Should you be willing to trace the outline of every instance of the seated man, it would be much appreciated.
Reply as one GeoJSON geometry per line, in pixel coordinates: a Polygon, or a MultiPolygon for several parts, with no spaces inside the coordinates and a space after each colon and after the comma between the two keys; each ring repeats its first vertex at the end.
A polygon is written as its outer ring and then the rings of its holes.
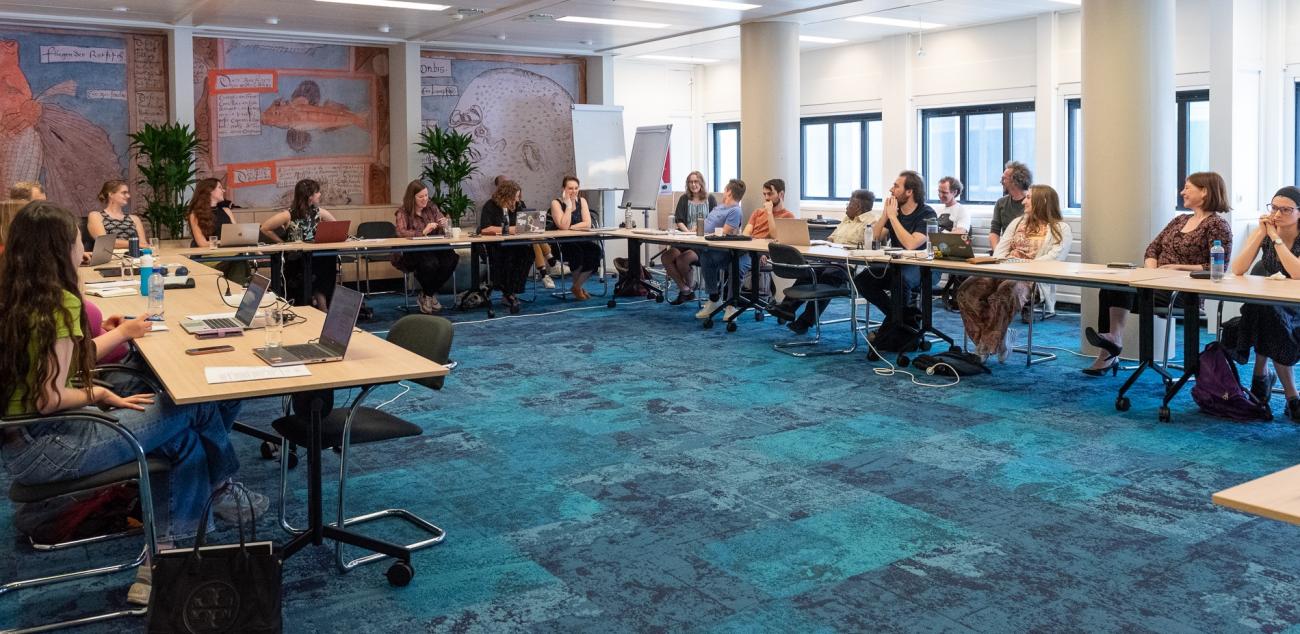
{"type": "MultiPolygon", "coordinates": [[[[852,193],[845,209],[845,218],[830,236],[829,241],[836,244],[858,247],[862,245],[867,227],[875,224],[880,216],[871,211],[874,205],[874,194],[868,190],[860,189],[852,193]]],[[[781,319],[788,321],[787,328],[799,334],[803,334],[814,325],[818,317],[830,303],[828,299],[810,303],[797,318],[796,313],[803,302],[787,299],[768,310],[774,315],[781,319]]],[[[848,277],[846,269],[838,264],[818,267],[816,280],[820,284],[829,284],[840,286],[847,283],[848,277]]],[[[801,279],[795,283],[811,283],[811,277],[805,280],[801,279]]]]}
{"type": "MultiPolygon", "coordinates": [[[[901,171],[890,190],[891,196],[885,200],[882,220],[874,226],[873,236],[877,242],[887,241],[898,247],[910,250],[923,249],[926,243],[926,220],[937,220],[937,214],[924,200],[926,188],[923,179],[916,171],[901,171]]],[[[904,317],[904,312],[912,291],[920,283],[920,271],[918,266],[890,263],[884,266],[872,265],[856,276],[854,280],[860,294],[884,314],[882,327],[904,317]]]]}
{"type": "MultiPolygon", "coordinates": [[[[746,189],[745,183],[738,179],[731,179],[723,189],[723,198],[720,204],[708,213],[705,219],[704,227],[705,235],[713,235],[719,228],[725,236],[740,232],[743,216],[739,202],[744,196],[746,189]]],[[[732,255],[727,249],[703,249],[699,255],[704,284],[710,298],[696,314],[696,318],[706,319],[720,306],[721,296],[720,274],[727,266],[732,255]]]]}
{"type": "Polygon", "coordinates": [[[939,211],[939,226],[944,232],[956,234],[969,234],[971,223],[969,213],[959,201],[964,188],[962,183],[956,176],[946,176],[940,179],[938,186],[938,197],[943,206],[939,211]]]}
{"type": "MultiPolygon", "coordinates": [[[[795,214],[784,206],[785,184],[782,179],[770,179],[763,184],[762,191],[765,202],[763,206],[755,210],[741,233],[757,239],[767,239],[771,237],[771,232],[774,218],[794,218],[795,214]]],[[[740,263],[740,270],[743,288],[750,289],[750,273],[752,262],[750,257],[742,256],[740,263]]]]}

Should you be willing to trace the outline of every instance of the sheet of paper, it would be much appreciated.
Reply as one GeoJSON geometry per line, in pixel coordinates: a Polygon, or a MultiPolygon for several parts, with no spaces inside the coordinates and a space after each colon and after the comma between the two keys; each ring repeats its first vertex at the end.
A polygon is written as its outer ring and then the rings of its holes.
{"type": "Polygon", "coordinates": [[[297,365],[293,366],[276,367],[264,366],[217,366],[205,368],[205,376],[208,383],[212,384],[307,376],[311,374],[308,368],[304,365],[297,365]]]}
{"type": "Polygon", "coordinates": [[[107,298],[116,297],[122,297],[140,294],[138,288],[118,287],[96,287],[94,288],[88,288],[85,293],[92,296],[107,298]]]}
{"type": "Polygon", "coordinates": [[[139,280],[117,280],[112,279],[108,280],[104,280],[88,281],[84,284],[89,287],[102,288],[128,288],[133,287],[137,288],[141,285],[139,280]]]}

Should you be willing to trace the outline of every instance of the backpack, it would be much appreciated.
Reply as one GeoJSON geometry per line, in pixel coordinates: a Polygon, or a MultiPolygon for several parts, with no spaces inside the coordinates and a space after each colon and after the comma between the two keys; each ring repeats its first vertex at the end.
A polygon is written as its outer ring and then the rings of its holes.
{"type": "Polygon", "coordinates": [[[459,310],[466,310],[481,307],[487,303],[487,298],[491,291],[485,284],[479,288],[466,290],[457,295],[454,303],[454,307],[459,310]]]}
{"type": "Polygon", "coordinates": [[[1267,404],[1261,403],[1254,395],[1242,388],[1236,365],[1229,356],[1227,348],[1217,340],[1208,344],[1200,354],[1195,384],[1191,392],[1193,399],[1204,413],[1217,417],[1240,421],[1266,421],[1273,419],[1267,404]]]}
{"type": "Polygon", "coordinates": [[[657,284],[653,283],[650,271],[644,266],[640,266],[640,280],[629,274],[627,258],[615,258],[614,263],[615,268],[618,273],[618,277],[614,290],[614,295],[621,297],[639,297],[646,296],[651,293],[651,287],[660,292],[657,284]],[[649,286],[641,282],[650,282],[649,286]]]}
{"type": "Polygon", "coordinates": [[[964,377],[980,374],[991,374],[991,370],[983,364],[977,355],[970,353],[952,350],[933,355],[920,355],[912,359],[912,366],[929,374],[964,377]]]}
{"type": "Polygon", "coordinates": [[[138,485],[131,481],[19,505],[13,519],[16,530],[40,543],[50,544],[127,531],[140,526],[138,485]]]}
{"type": "Polygon", "coordinates": [[[908,352],[916,350],[920,341],[921,318],[919,310],[911,306],[907,306],[900,310],[900,314],[894,319],[887,320],[878,327],[871,341],[872,347],[879,352],[908,352]]]}

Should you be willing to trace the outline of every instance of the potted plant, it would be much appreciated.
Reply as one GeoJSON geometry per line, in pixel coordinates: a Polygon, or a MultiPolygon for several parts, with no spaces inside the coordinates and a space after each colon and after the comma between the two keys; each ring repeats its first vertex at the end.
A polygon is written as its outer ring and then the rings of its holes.
{"type": "Polygon", "coordinates": [[[188,124],[168,123],[161,125],[147,124],[137,132],[130,134],[131,150],[137,155],[137,167],[141,176],[140,184],[145,186],[141,194],[145,202],[141,214],[149,224],[155,238],[161,238],[164,230],[170,238],[181,237],[185,226],[185,191],[196,182],[197,170],[195,155],[202,147],[196,132],[188,124]]]}
{"type": "Polygon", "coordinates": [[[471,156],[472,139],[470,135],[439,127],[426,127],[421,132],[417,146],[419,153],[425,156],[422,178],[430,184],[430,200],[440,208],[450,219],[453,227],[459,227],[462,217],[473,205],[473,201],[463,191],[462,184],[479,170],[471,156]]]}

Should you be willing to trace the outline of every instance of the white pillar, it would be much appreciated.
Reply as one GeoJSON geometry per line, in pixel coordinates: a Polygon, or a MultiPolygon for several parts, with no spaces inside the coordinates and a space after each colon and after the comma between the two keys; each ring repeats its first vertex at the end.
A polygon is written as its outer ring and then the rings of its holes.
{"type": "MultiPolygon", "coordinates": [[[[1232,215],[1235,242],[1239,246],[1244,240],[1248,223],[1259,216],[1259,209],[1266,201],[1260,199],[1273,191],[1263,192],[1264,165],[1261,147],[1261,117],[1266,24],[1264,3],[1260,0],[1239,0],[1234,2],[1209,3],[1210,20],[1215,26],[1215,36],[1210,40],[1209,169],[1223,176],[1228,187],[1230,205],[1235,209],[1232,215]]],[[[1281,148],[1282,143],[1267,144],[1281,148]]],[[[1286,37],[1279,32],[1279,40],[1286,37]]]]}
{"type": "Polygon", "coordinates": [[[1066,130],[1064,104],[1058,93],[1059,75],[1059,54],[1056,46],[1059,14],[1054,12],[1039,15],[1036,19],[1036,83],[1035,106],[1036,118],[1035,163],[1033,170],[1039,182],[1053,185],[1061,196],[1063,204],[1067,196],[1068,176],[1065,169],[1061,169],[1063,156],[1060,130],[1066,130]]]}
{"type": "Polygon", "coordinates": [[[883,43],[886,61],[880,73],[886,89],[882,92],[883,153],[881,181],[885,191],[874,192],[878,201],[883,201],[900,171],[908,170],[921,171],[918,149],[917,115],[912,98],[913,91],[912,70],[915,57],[914,44],[910,35],[901,35],[886,38],[883,43]]]}
{"type": "MultiPolygon", "coordinates": [[[[741,164],[747,191],[742,207],[747,211],[762,205],[761,183],[772,178],[780,178],[785,181],[787,206],[798,210],[800,190],[800,141],[799,108],[800,70],[799,25],[793,22],[749,22],[741,25],[741,164]]],[[[719,183],[715,185],[720,192],[725,183],[719,183]]]]}
{"type": "Polygon", "coordinates": [[[169,31],[167,39],[169,72],[169,106],[171,120],[180,124],[195,125],[194,61],[193,54],[193,28],[177,27],[169,31]]]}
{"type": "Polygon", "coordinates": [[[414,145],[423,126],[421,112],[420,47],[413,43],[400,43],[389,46],[390,139],[389,144],[390,186],[391,202],[400,204],[408,182],[420,177],[422,171],[421,156],[414,145]]]}

